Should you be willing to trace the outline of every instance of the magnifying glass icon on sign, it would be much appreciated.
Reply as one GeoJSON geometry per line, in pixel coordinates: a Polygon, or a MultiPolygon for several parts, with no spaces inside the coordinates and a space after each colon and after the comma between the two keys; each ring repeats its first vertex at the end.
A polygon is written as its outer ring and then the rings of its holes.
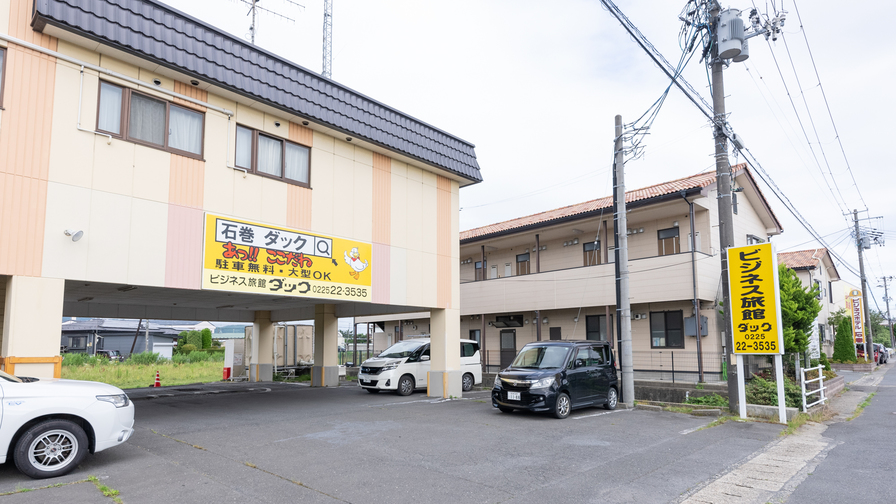
{"type": "Polygon", "coordinates": [[[317,241],[316,248],[318,253],[322,254],[327,257],[331,256],[330,255],[329,245],[328,241],[324,240],[319,240],[321,241],[317,241]]]}

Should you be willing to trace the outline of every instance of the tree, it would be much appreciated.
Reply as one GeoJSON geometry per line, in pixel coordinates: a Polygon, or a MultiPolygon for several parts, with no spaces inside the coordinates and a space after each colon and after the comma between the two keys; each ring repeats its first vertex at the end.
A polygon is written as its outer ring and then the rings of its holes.
{"type": "Polygon", "coordinates": [[[192,330],[188,332],[186,342],[187,340],[187,344],[193,345],[197,349],[202,348],[202,334],[198,331],[192,330]]]}
{"type": "Polygon", "coordinates": [[[869,325],[871,334],[873,338],[873,342],[881,344],[885,346],[890,346],[891,342],[890,339],[889,326],[885,316],[881,311],[870,311],[870,321],[869,325]]]}
{"type": "Polygon", "coordinates": [[[804,287],[794,271],[782,264],[779,268],[779,287],[781,302],[781,316],[783,328],[785,353],[803,353],[808,349],[809,341],[815,321],[821,309],[821,305],[817,298],[819,290],[817,284],[808,289],[804,287]]]}
{"type": "Polygon", "coordinates": [[[212,347],[212,331],[208,328],[204,328],[201,332],[201,348],[206,349],[212,347]]]}
{"type": "Polygon", "coordinates": [[[836,362],[855,362],[855,348],[852,330],[852,324],[850,319],[843,315],[842,311],[839,311],[828,320],[835,326],[835,340],[832,360],[836,362]]]}

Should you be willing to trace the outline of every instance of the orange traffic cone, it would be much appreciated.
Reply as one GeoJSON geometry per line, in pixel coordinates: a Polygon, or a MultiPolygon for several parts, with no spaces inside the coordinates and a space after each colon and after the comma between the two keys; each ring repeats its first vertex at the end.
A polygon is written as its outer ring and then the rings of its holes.
{"type": "Polygon", "coordinates": [[[156,388],[161,387],[159,371],[157,371],[154,384],[153,387],[156,388]]]}

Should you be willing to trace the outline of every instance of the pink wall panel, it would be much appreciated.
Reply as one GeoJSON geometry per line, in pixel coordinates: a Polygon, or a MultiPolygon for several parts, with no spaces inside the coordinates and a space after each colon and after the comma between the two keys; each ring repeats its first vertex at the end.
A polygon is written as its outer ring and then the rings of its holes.
{"type": "Polygon", "coordinates": [[[199,289],[201,285],[202,252],[203,232],[203,210],[174,205],[169,205],[166,262],[165,287],[199,289]]]}

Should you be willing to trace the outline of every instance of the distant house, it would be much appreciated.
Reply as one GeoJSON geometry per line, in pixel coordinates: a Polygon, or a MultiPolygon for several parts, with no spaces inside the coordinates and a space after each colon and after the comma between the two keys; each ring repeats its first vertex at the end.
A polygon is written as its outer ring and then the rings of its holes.
{"type": "Polygon", "coordinates": [[[820,344],[820,349],[830,356],[833,351],[834,328],[828,322],[830,316],[843,306],[844,296],[840,295],[841,290],[839,274],[827,249],[823,248],[818,248],[791,252],[782,252],[778,254],[778,262],[785,265],[796,272],[804,287],[810,288],[814,285],[818,287],[818,298],[822,306],[813,329],[813,335],[817,337],[820,344]]]}
{"type": "Polygon", "coordinates": [[[63,323],[61,327],[61,346],[63,351],[71,353],[86,353],[94,356],[98,350],[117,350],[123,355],[130,355],[132,346],[134,353],[140,353],[148,350],[151,351],[156,343],[176,343],[179,331],[167,325],[162,325],[153,321],[143,321],[138,332],[137,325],[140,321],[131,319],[90,319],[88,320],[70,320],[63,323]]]}

